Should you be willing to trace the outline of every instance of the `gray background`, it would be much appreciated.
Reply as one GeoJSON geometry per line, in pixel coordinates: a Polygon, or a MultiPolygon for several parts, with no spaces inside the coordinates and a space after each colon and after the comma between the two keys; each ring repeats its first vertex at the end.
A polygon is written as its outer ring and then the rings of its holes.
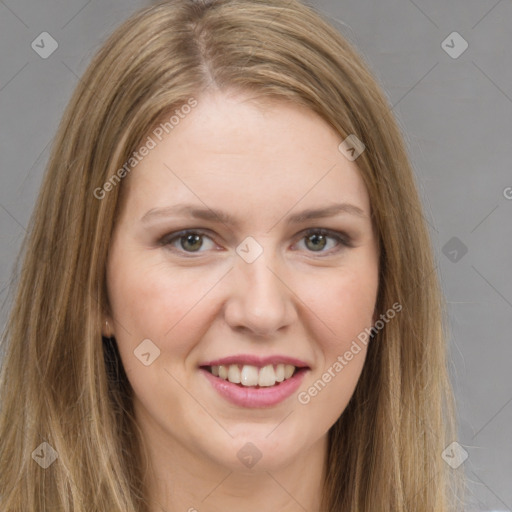
{"type": "MultiPolygon", "coordinates": [[[[512,510],[512,380],[510,368],[512,357],[512,83],[512,0],[424,0],[384,0],[379,2],[316,0],[311,4],[330,18],[333,24],[359,49],[381,84],[406,137],[436,251],[437,264],[448,303],[450,322],[451,371],[459,412],[461,446],[470,454],[463,466],[469,480],[471,494],[466,509],[471,511],[512,510]],[[444,40],[456,30],[469,46],[457,59],[445,52],[460,52],[462,41],[455,36],[444,40]]],[[[93,54],[116,25],[145,3],[141,1],[55,0],[0,0],[0,111],[1,127],[0,147],[1,175],[0,212],[0,300],[3,304],[0,321],[4,324],[10,301],[7,288],[12,269],[31,212],[49,153],[49,146],[69,96],[93,54]],[[30,45],[45,30],[58,42],[57,51],[43,60],[30,45]]]]}

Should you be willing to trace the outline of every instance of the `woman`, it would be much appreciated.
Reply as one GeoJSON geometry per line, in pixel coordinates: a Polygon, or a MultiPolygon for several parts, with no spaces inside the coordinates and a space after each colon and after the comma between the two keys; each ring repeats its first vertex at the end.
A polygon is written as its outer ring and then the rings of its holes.
{"type": "Polygon", "coordinates": [[[6,331],[1,388],[0,509],[6,512],[22,510],[124,511],[230,510],[442,512],[457,510],[460,474],[445,463],[441,453],[455,438],[454,404],[446,368],[441,300],[427,230],[401,135],[379,88],[356,52],[323,18],[297,1],[175,0],[144,9],[122,24],[103,46],[81,80],[61,122],[27,239],[15,302],[6,331]]]}

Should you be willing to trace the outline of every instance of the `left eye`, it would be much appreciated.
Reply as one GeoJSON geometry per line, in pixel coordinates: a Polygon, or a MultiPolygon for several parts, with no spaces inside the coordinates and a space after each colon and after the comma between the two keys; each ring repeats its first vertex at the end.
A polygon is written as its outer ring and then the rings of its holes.
{"type": "Polygon", "coordinates": [[[343,235],[343,234],[324,229],[309,229],[300,240],[304,240],[307,248],[311,249],[312,252],[319,252],[326,253],[331,251],[323,250],[328,244],[328,240],[334,240],[333,246],[350,246],[347,236],[343,235]]]}
{"type": "MultiPolygon", "coordinates": [[[[332,248],[338,246],[338,250],[344,246],[349,247],[350,243],[347,236],[342,233],[340,233],[324,229],[311,229],[302,234],[298,243],[304,241],[309,252],[322,253],[332,252],[332,248]],[[329,244],[329,239],[331,242],[331,250],[324,250],[329,244]]],[[[162,244],[166,246],[170,246],[174,249],[191,254],[205,251],[200,251],[201,248],[205,248],[204,239],[208,239],[211,245],[205,249],[212,249],[215,245],[213,241],[208,235],[201,231],[195,231],[189,230],[165,236],[162,240],[162,244]],[[179,247],[175,246],[179,242],[179,247]]]]}

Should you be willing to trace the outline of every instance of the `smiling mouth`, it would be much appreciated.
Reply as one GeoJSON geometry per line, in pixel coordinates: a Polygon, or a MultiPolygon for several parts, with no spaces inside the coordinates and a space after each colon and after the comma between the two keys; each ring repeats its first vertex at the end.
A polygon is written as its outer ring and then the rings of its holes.
{"type": "Polygon", "coordinates": [[[251,387],[256,388],[277,386],[281,383],[291,378],[299,372],[307,369],[298,367],[288,364],[271,364],[261,367],[250,365],[229,364],[231,365],[200,366],[207,371],[216,377],[238,385],[242,387],[251,387]]]}

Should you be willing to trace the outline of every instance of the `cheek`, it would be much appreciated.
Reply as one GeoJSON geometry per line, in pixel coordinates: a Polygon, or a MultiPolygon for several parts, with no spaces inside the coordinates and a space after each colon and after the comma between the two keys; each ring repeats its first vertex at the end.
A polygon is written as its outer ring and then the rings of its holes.
{"type": "Polygon", "coordinates": [[[178,359],[190,349],[191,340],[200,339],[208,324],[208,311],[212,308],[206,299],[209,292],[222,275],[217,272],[195,272],[191,269],[185,269],[181,272],[175,269],[170,269],[161,262],[153,264],[147,260],[138,264],[136,258],[130,262],[128,258],[119,264],[110,266],[108,275],[109,295],[116,328],[116,336],[121,354],[126,362],[127,372],[136,364],[132,360],[133,350],[145,339],[150,339],[161,351],[160,364],[170,357],[178,359]]]}
{"type": "Polygon", "coordinates": [[[378,271],[375,265],[361,265],[350,268],[342,268],[331,271],[321,278],[316,277],[303,283],[301,295],[308,298],[303,301],[317,317],[315,323],[319,325],[323,324],[323,329],[327,336],[322,338],[322,343],[326,351],[341,350],[361,333],[365,328],[369,328],[372,323],[378,288],[378,271]]]}
{"type": "Polygon", "coordinates": [[[338,275],[331,275],[317,284],[325,284],[323,293],[320,287],[315,287],[316,293],[309,293],[311,312],[309,318],[310,325],[316,326],[312,333],[320,353],[316,370],[300,389],[297,397],[307,417],[322,418],[321,425],[326,429],[332,425],[344,411],[356,387],[363,368],[367,352],[368,335],[372,322],[378,286],[378,276],[377,269],[366,265],[361,271],[340,271],[338,275]]]}

